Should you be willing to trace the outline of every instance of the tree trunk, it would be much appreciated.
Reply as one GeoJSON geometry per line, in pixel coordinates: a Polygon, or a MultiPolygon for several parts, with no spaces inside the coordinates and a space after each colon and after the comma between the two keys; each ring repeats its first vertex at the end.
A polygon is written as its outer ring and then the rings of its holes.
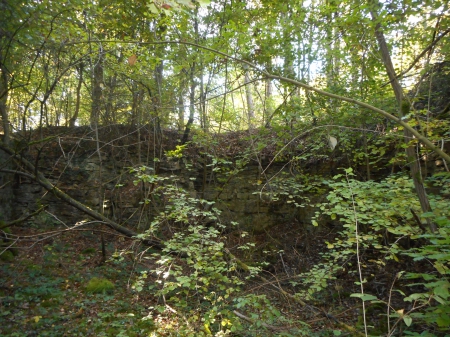
{"type": "Polygon", "coordinates": [[[10,142],[10,126],[7,108],[8,88],[8,75],[4,66],[0,66],[1,75],[0,82],[0,111],[2,120],[3,136],[3,142],[8,146],[10,142]]]}
{"type": "Polygon", "coordinates": [[[247,108],[247,112],[249,128],[251,129],[253,128],[252,124],[255,116],[254,114],[255,108],[254,110],[254,105],[252,93],[251,83],[249,74],[249,70],[247,65],[244,65],[244,69],[245,73],[244,78],[245,88],[246,98],[247,108]]]}
{"type": "Polygon", "coordinates": [[[264,110],[264,118],[265,128],[270,127],[270,119],[274,111],[273,100],[273,86],[272,81],[270,78],[266,78],[265,83],[265,89],[264,110]]]}
{"type": "MultiPolygon", "coordinates": [[[[335,27],[335,17],[337,16],[337,12],[331,12],[326,15],[326,29],[325,33],[326,39],[325,65],[326,69],[327,83],[328,88],[332,88],[335,81],[339,76],[339,57],[335,54],[337,54],[337,50],[336,43],[340,43],[338,37],[338,33],[335,27]]],[[[325,5],[329,8],[335,8],[336,4],[334,0],[327,0],[325,5]]]]}
{"type": "Polygon", "coordinates": [[[74,113],[70,119],[69,123],[69,127],[75,127],[78,117],[80,108],[81,98],[81,89],[83,81],[83,70],[84,66],[83,63],[79,63],[81,64],[77,67],[77,70],[79,74],[79,78],[76,90],[76,104],[74,113]]]}
{"type": "Polygon", "coordinates": [[[192,126],[194,120],[195,108],[195,92],[197,84],[195,80],[195,70],[196,66],[195,61],[191,67],[190,74],[190,95],[189,112],[189,116],[185,129],[182,140],[182,144],[185,144],[188,140],[189,135],[191,126],[192,126]]]}
{"type": "Polygon", "coordinates": [[[117,119],[118,121],[116,110],[114,106],[114,100],[115,90],[117,86],[117,73],[114,73],[113,75],[109,77],[107,85],[108,90],[107,91],[107,97],[105,103],[105,120],[108,124],[110,123],[117,124],[117,119]]]}
{"type": "Polygon", "coordinates": [[[97,125],[99,121],[100,114],[102,103],[102,88],[104,84],[103,79],[104,72],[103,67],[104,58],[105,56],[103,50],[99,50],[98,57],[95,62],[93,69],[92,88],[92,101],[90,121],[92,125],[97,125]]]}
{"type": "Polygon", "coordinates": [[[198,76],[200,80],[199,97],[199,108],[198,110],[200,114],[201,120],[201,126],[203,130],[207,133],[209,129],[209,124],[207,116],[206,101],[206,97],[204,81],[203,70],[203,65],[201,61],[199,69],[200,73],[199,72],[198,76]]]}
{"type": "Polygon", "coordinates": [[[178,112],[178,124],[177,122],[178,131],[179,131],[183,130],[184,126],[184,97],[183,99],[184,88],[181,87],[178,96],[177,108],[178,112]]]}
{"type": "MultiPolygon", "coordinates": [[[[410,107],[410,103],[407,98],[403,95],[403,90],[398,80],[392,61],[388,47],[380,23],[376,23],[375,32],[382,58],[387,73],[398,104],[398,117],[401,119],[409,113],[410,107]]],[[[414,146],[408,145],[406,149],[407,162],[409,163],[411,177],[413,180],[416,192],[418,196],[421,206],[423,212],[429,212],[432,210],[427,196],[422,177],[419,159],[414,146]]],[[[414,138],[411,132],[405,128],[404,131],[404,140],[407,145],[414,138]]],[[[377,21],[379,15],[375,11],[378,6],[377,1],[373,1],[374,8],[371,11],[372,21],[377,21]]],[[[437,225],[427,218],[428,225],[431,231],[433,232],[437,230],[437,225]]]]}

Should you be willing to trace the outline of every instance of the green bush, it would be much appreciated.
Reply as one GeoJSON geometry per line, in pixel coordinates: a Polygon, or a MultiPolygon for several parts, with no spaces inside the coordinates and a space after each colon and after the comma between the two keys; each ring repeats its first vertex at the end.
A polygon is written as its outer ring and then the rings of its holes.
{"type": "MultiPolygon", "coordinates": [[[[149,177],[138,172],[138,181],[147,182],[159,182],[160,186],[152,191],[155,195],[162,193],[166,202],[164,209],[152,222],[149,229],[138,237],[154,239],[159,231],[162,224],[170,225],[174,232],[172,236],[165,241],[165,246],[162,252],[154,252],[153,257],[157,264],[155,269],[142,272],[133,285],[134,290],[140,292],[146,288],[146,279],[151,274],[158,279],[147,287],[173,309],[182,314],[186,323],[181,323],[177,326],[168,326],[162,325],[158,329],[164,330],[164,334],[173,335],[192,336],[225,335],[241,330],[241,324],[233,312],[234,303],[233,299],[241,293],[240,287],[243,283],[237,272],[238,264],[226,254],[224,230],[226,226],[220,222],[220,211],[214,207],[212,202],[191,197],[189,192],[173,184],[164,185],[164,178],[156,176],[149,177]]],[[[173,315],[173,311],[168,311],[163,304],[155,309],[162,314],[173,315]]],[[[242,249],[249,248],[248,244],[241,246],[242,249]]],[[[258,269],[251,269],[252,273],[257,273],[258,269]]],[[[247,300],[252,303],[252,298],[247,300]]]]}
{"type": "MultiPolygon", "coordinates": [[[[397,272],[396,281],[389,293],[389,299],[394,292],[400,294],[405,302],[410,302],[408,310],[395,310],[389,301],[382,300],[371,294],[356,293],[351,295],[371,305],[385,304],[390,312],[387,321],[389,335],[402,321],[406,326],[405,333],[414,334],[418,324],[425,324],[430,330],[441,331],[448,330],[450,323],[449,315],[450,309],[450,248],[450,222],[449,218],[450,201],[440,195],[428,195],[434,211],[421,214],[419,201],[414,192],[414,186],[411,179],[402,175],[392,175],[381,181],[358,181],[349,168],[344,175],[337,175],[331,180],[324,182],[330,189],[325,202],[318,205],[319,210],[313,222],[315,226],[327,219],[335,220],[341,224],[340,231],[335,239],[326,243],[328,250],[322,254],[323,262],[301,276],[304,287],[310,289],[299,294],[311,300],[329,286],[328,281],[336,278],[337,271],[345,269],[356,277],[359,272],[352,264],[358,252],[379,252],[377,260],[367,259],[364,264],[375,263],[381,269],[389,263],[400,263],[410,260],[411,269],[397,272]],[[433,222],[440,228],[434,233],[421,228],[414,217],[413,212],[421,215],[422,227],[426,226],[425,219],[429,218],[433,222]],[[431,269],[422,271],[412,263],[423,260],[427,261],[431,269]]],[[[370,277],[366,274],[360,276],[359,284],[367,282],[365,276],[370,277]]]]}

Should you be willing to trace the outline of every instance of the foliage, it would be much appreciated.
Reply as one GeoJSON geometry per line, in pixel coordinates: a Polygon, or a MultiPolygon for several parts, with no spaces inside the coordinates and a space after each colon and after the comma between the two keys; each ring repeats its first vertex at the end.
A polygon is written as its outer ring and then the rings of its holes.
{"type": "Polygon", "coordinates": [[[170,151],[168,151],[166,152],[166,156],[169,158],[181,158],[183,155],[183,151],[186,147],[188,145],[184,144],[186,145],[177,145],[175,149],[170,151]]]}
{"type": "MultiPolygon", "coordinates": [[[[394,101],[386,86],[382,86],[384,71],[378,57],[373,34],[363,34],[374,29],[375,22],[368,20],[372,6],[363,6],[350,0],[332,4],[315,1],[307,3],[286,3],[281,1],[252,3],[210,1],[158,1],[130,4],[116,0],[106,6],[112,11],[104,11],[101,4],[79,0],[66,4],[26,1],[18,3],[7,1],[2,5],[3,21],[8,23],[0,40],[1,67],[6,72],[4,79],[12,126],[17,130],[46,125],[68,125],[72,117],[81,125],[91,123],[92,108],[99,105],[102,109],[99,119],[104,124],[120,122],[135,125],[147,123],[182,129],[186,124],[184,101],[193,97],[189,105],[199,117],[194,125],[205,130],[233,130],[266,125],[290,130],[305,124],[360,126],[382,123],[380,119],[349,104],[329,100],[308,92],[299,92],[291,83],[263,80],[234,61],[238,59],[251,62],[275,75],[282,75],[308,83],[315,83],[331,92],[365,101],[388,111],[395,110],[394,101]],[[245,92],[241,79],[245,71],[251,78],[255,115],[250,122],[246,115],[247,105],[239,99],[245,92]],[[232,54],[236,59],[225,59],[212,50],[232,54]],[[200,42],[205,49],[183,44],[200,42]],[[98,89],[102,95],[93,94],[98,89]]],[[[444,27],[448,19],[442,13],[441,1],[417,5],[410,1],[402,4],[380,4],[378,19],[395,49],[393,53],[402,64],[409,63],[425,44],[423,36],[437,33],[425,27],[444,27]]],[[[425,102],[428,91],[425,85],[419,85],[417,102],[425,102]]],[[[423,126],[446,122],[418,116],[423,126]]],[[[436,84],[429,75],[425,78],[433,89],[442,82],[442,75],[436,76],[436,84]]],[[[427,67],[424,61],[424,71],[446,72],[446,67],[427,67]]],[[[433,49],[445,59],[446,42],[433,49]]],[[[446,106],[438,96],[438,107],[446,106]]]]}
{"type": "Polygon", "coordinates": [[[426,291],[413,293],[404,299],[412,304],[414,308],[424,306],[426,310],[412,312],[410,315],[412,319],[423,320],[430,325],[436,323],[439,328],[444,331],[450,327],[450,321],[448,313],[450,312],[450,295],[449,291],[450,285],[450,221],[448,216],[441,216],[437,217],[433,214],[426,215],[439,225],[439,229],[437,233],[430,233],[419,236],[428,243],[418,248],[411,249],[403,254],[412,257],[414,261],[420,261],[426,259],[430,261],[434,268],[434,273],[414,273],[410,272],[406,273],[405,277],[410,280],[414,280],[415,282],[407,285],[411,287],[423,286],[426,291]],[[433,305],[429,305],[431,301],[433,305]]]}
{"type": "MultiPolygon", "coordinates": [[[[434,213],[424,213],[421,219],[430,218],[439,225],[439,231],[435,233],[423,233],[423,227],[417,225],[414,213],[420,213],[420,206],[414,195],[412,181],[403,175],[393,175],[379,182],[371,181],[362,182],[354,179],[352,170],[348,169],[345,174],[338,175],[324,182],[330,189],[325,202],[318,205],[319,210],[313,223],[317,225],[325,216],[342,224],[337,238],[331,242],[327,242],[328,252],[322,254],[324,263],[301,275],[304,279],[303,284],[308,285],[309,289],[303,296],[313,296],[327,287],[327,282],[335,278],[336,273],[346,270],[356,276],[358,269],[354,266],[360,263],[365,265],[374,264],[381,269],[391,260],[399,262],[410,257],[415,261],[429,260],[435,268],[434,272],[415,273],[402,271],[397,275],[397,279],[414,279],[418,282],[406,284],[411,288],[408,295],[402,290],[393,289],[403,296],[403,301],[412,303],[409,311],[394,311],[388,319],[393,319],[395,327],[401,319],[409,327],[414,320],[425,322],[430,326],[437,324],[438,328],[445,330],[448,326],[447,314],[450,309],[449,282],[449,252],[448,247],[449,201],[437,196],[430,196],[433,205],[434,213]],[[373,260],[355,261],[357,242],[362,252],[374,249],[381,253],[380,258],[373,260]]],[[[380,302],[377,297],[370,294],[355,293],[355,296],[375,304],[380,302]]],[[[362,277],[366,283],[369,276],[363,273],[362,277]]],[[[390,308],[391,304],[384,300],[385,305],[390,308]]]]}
{"type": "MultiPolygon", "coordinates": [[[[158,266],[155,270],[143,270],[132,287],[137,291],[142,292],[146,289],[153,291],[163,303],[153,309],[161,314],[168,314],[168,308],[178,315],[178,319],[183,318],[184,322],[179,321],[176,327],[164,326],[164,332],[176,334],[171,329],[176,328],[177,333],[186,336],[202,336],[213,335],[220,336],[245,331],[244,325],[233,312],[235,308],[252,311],[250,319],[259,331],[266,324],[279,324],[286,321],[265,296],[242,296],[243,279],[238,275],[240,266],[232,255],[227,254],[223,232],[227,227],[220,222],[220,212],[213,207],[213,203],[191,197],[182,189],[168,184],[159,186],[157,193],[163,193],[167,202],[164,210],[153,220],[149,230],[139,236],[145,239],[154,238],[164,224],[169,225],[173,233],[166,241],[162,252],[153,253],[151,259],[155,260],[158,266]],[[152,273],[157,278],[154,284],[147,285],[146,280],[152,273]]],[[[247,279],[252,279],[260,272],[260,268],[250,267],[247,279]]],[[[245,250],[253,246],[249,244],[241,245],[238,249],[245,250]]],[[[287,336],[290,334],[280,334],[280,336],[287,336]]],[[[143,175],[138,179],[146,179],[143,175]]]]}
{"type": "MultiPolygon", "coordinates": [[[[230,304],[231,296],[239,291],[239,287],[242,283],[235,274],[236,262],[228,261],[224,249],[224,244],[221,232],[225,227],[218,222],[219,210],[212,208],[207,210],[213,203],[191,197],[184,190],[173,185],[159,186],[157,193],[162,193],[168,202],[165,206],[165,210],[153,220],[149,230],[140,236],[144,238],[153,237],[164,223],[169,223],[178,228],[166,242],[162,252],[152,254],[159,267],[152,271],[157,277],[156,285],[151,285],[146,289],[152,289],[169,305],[186,314],[187,325],[177,328],[185,336],[207,334],[211,331],[221,331],[225,332],[230,328],[235,329],[236,320],[233,316],[230,304]],[[203,322],[199,332],[198,321],[203,322]]],[[[145,270],[137,280],[134,286],[136,290],[140,291],[144,290],[143,281],[149,274],[145,270]]],[[[165,309],[164,305],[158,309],[162,313],[165,309]]],[[[140,175],[140,179],[146,179],[140,175]]]]}
{"type": "MultiPolygon", "coordinates": [[[[311,175],[298,173],[295,176],[282,171],[281,174],[275,176],[262,186],[261,192],[254,192],[254,194],[259,194],[261,199],[268,202],[278,203],[279,202],[295,205],[297,207],[304,207],[311,203],[310,196],[321,194],[324,191],[322,182],[311,175]]],[[[261,185],[262,181],[257,182],[261,185]]]]}

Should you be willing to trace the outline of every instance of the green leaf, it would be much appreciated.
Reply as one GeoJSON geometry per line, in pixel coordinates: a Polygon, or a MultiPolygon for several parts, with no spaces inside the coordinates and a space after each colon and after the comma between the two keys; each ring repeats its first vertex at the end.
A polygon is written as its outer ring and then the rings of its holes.
{"type": "Polygon", "coordinates": [[[411,295],[403,299],[405,301],[415,301],[421,298],[427,298],[427,295],[426,294],[418,293],[414,293],[416,294],[411,294],[411,295]]]}
{"type": "Polygon", "coordinates": [[[439,327],[448,327],[450,324],[450,315],[442,314],[436,319],[436,323],[437,323],[439,327]]]}
{"type": "Polygon", "coordinates": [[[432,298],[435,298],[433,299],[443,305],[447,305],[447,301],[440,297],[441,296],[436,295],[432,298]]]}
{"type": "Polygon", "coordinates": [[[404,317],[403,315],[403,320],[405,324],[405,325],[409,327],[412,323],[412,318],[410,316],[406,315],[404,317]]]}
{"type": "Polygon", "coordinates": [[[154,3],[151,3],[147,5],[149,11],[153,14],[158,14],[159,12],[159,11],[155,5],[154,3]]]}
{"type": "Polygon", "coordinates": [[[433,218],[435,216],[433,212],[425,212],[427,213],[423,213],[422,216],[424,218],[433,218]]]}
{"type": "Polygon", "coordinates": [[[363,301],[366,301],[377,300],[377,297],[369,294],[354,293],[349,296],[351,297],[355,297],[359,298],[363,301]]]}
{"type": "MultiPolygon", "coordinates": [[[[435,262],[434,265],[436,269],[437,269],[440,274],[444,275],[448,273],[448,269],[444,264],[439,262],[435,262]]],[[[447,259],[449,256],[449,254],[436,254],[432,256],[436,256],[437,255],[441,257],[441,255],[445,256],[447,259]]]]}
{"type": "Polygon", "coordinates": [[[440,282],[439,286],[434,288],[434,294],[446,299],[450,296],[449,291],[449,283],[447,282],[440,282]]]}

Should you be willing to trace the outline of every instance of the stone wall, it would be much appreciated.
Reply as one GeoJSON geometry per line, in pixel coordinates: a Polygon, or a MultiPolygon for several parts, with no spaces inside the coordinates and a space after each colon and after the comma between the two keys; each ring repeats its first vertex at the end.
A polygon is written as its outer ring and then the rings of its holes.
{"type": "MultiPolygon", "coordinates": [[[[203,154],[205,149],[191,147],[184,152],[182,158],[166,158],[164,152],[175,148],[177,135],[169,135],[156,147],[157,139],[149,134],[139,134],[137,143],[135,133],[126,131],[127,137],[119,137],[110,130],[102,136],[102,143],[95,141],[92,130],[85,128],[77,128],[69,135],[55,137],[51,136],[44,146],[30,148],[26,155],[32,163],[38,163],[38,168],[55,185],[80,202],[111,217],[118,222],[141,230],[146,228],[155,214],[161,211],[162,205],[147,205],[143,202],[154,187],[150,184],[134,183],[136,176],[130,172],[130,168],[145,164],[148,168],[146,173],[168,178],[163,184],[176,184],[186,190],[190,196],[216,202],[214,206],[222,211],[221,220],[225,223],[236,222],[248,230],[260,232],[275,224],[294,221],[308,225],[315,210],[309,205],[321,200],[323,192],[308,188],[309,181],[296,178],[296,170],[285,160],[271,162],[273,157],[261,155],[264,162],[260,163],[250,156],[245,164],[238,167],[231,156],[222,164],[213,165],[210,157],[203,154]],[[162,158],[153,162],[154,157],[162,158]],[[160,147],[159,154],[154,152],[160,147]]],[[[48,206],[46,215],[40,215],[39,219],[31,219],[30,222],[49,221],[56,222],[61,221],[69,225],[87,219],[86,215],[54,197],[52,193],[45,190],[35,182],[25,177],[3,173],[0,178],[3,185],[9,178],[15,182],[0,191],[0,210],[6,219],[15,219],[44,205],[48,206]]],[[[302,175],[330,176],[338,173],[337,167],[344,166],[336,152],[316,160],[302,163],[302,175]]],[[[239,144],[238,151],[244,151],[245,145],[239,144]]],[[[233,140],[224,138],[224,142],[229,145],[233,140]]],[[[67,132],[64,128],[52,132],[67,132]]],[[[221,145],[222,149],[227,149],[226,145],[221,145]]]]}
{"type": "MultiPolygon", "coordinates": [[[[142,212],[144,206],[142,202],[148,193],[149,185],[135,184],[136,176],[130,172],[130,166],[138,167],[131,158],[134,154],[129,152],[130,159],[125,159],[121,153],[117,156],[107,151],[103,152],[101,158],[93,151],[79,152],[71,156],[70,151],[66,152],[63,145],[62,149],[55,147],[53,152],[48,151],[40,155],[39,168],[52,183],[72,197],[92,208],[113,218],[118,222],[135,228],[144,229],[161,208],[156,209],[149,206],[142,212]]],[[[159,176],[169,178],[164,184],[176,182],[178,186],[186,190],[192,197],[215,201],[215,207],[222,211],[221,220],[225,223],[236,222],[250,230],[261,231],[273,224],[294,220],[301,216],[296,206],[287,204],[282,200],[272,200],[273,188],[272,184],[265,185],[258,165],[249,164],[236,173],[216,172],[199,158],[192,159],[186,156],[175,160],[161,160],[155,168],[159,176]]],[[[63,222],[67,225],[72,225],[79,221],[88,219],[86,215],[56,197],[29,178],[18,175],[2,174],[2,180],[10,179],[14,182],[4,189],[0,195],[3,200],[1,210],[5,219],[16,219],[45,205],[48,212],[29,220],[29,223],[55,222],[63,222]]],[[[265,174],[266,178],[282,174],[285,163],[276,163],[265,174]]],[[[302,221],[308,221],[304,213],[302,221]]],[[[28,159],[33,162],[34,158],[30,155],[28,159]]],[[[153,169],[147,173],[154,174],[153,169]]]]}
{"type": "Polygon", "coordinates": [[[216,207],[222,211],[222,215],[229,221],[235,221],[246,228],[256,232],[263,231],[272,225],[295,220],[302,222],[309,222],[311,216],[311,212],[304,211],[309,208],[300,209],[291,203],[289,205],[285,196],[278,195],[278,191],[274,183],[267,183],[267,179],[272,181],[281,179],[288,174],[288,170],[283,169],[283,163],[277,163],[265,172],[265,179],[261,176],[259,167],[255,165],[249,165],[235,175],[228,176],[223,174],[217,174],[214,180],[205,186],[204,193],[204,198],[208,200],[212,200],[216,201],[216,207]],[[221,184],[220,181],[226,181],[221,184]]]}
{"type": "MultiPolygon", "coordinates": [[[[11,219],[12,215],[12,211],[13,191],[13,185],[14,183],[11,174],[5,174],[0,172],[0,220],[11,219]]],[[[7,154],[0,150],[0,169],[13,169],[12,164],[7,154]]]]}

